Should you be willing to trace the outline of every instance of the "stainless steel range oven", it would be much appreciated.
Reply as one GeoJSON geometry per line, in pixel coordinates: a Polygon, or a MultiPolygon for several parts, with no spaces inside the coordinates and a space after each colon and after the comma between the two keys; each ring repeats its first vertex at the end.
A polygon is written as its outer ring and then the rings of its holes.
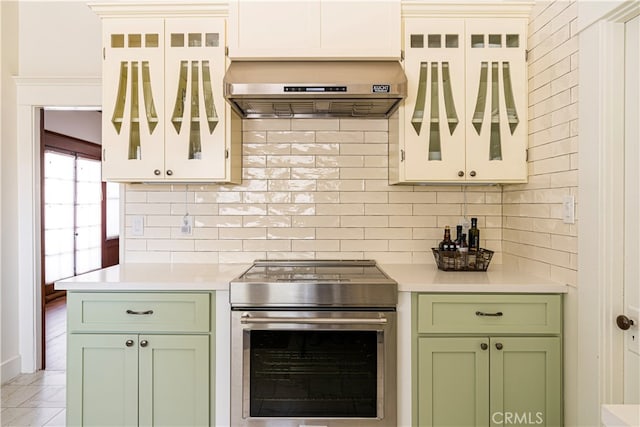
{"type": "Polygon", "coordinates": [[[390,427],[396,425],[396,320],[397,284],[378,268],[375,261],[325,261],[257,261],[244,273],[230,284],[232,343],[231,370],[231,424],[235,427],[288,427],[295,426],[342,427],[353,426],[390,427]]]}

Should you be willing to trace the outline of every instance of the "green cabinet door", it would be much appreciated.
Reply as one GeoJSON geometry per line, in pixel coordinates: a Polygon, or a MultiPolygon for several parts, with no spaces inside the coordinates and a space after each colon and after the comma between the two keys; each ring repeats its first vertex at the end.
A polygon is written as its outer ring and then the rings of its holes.
{"type": "Polygon", "coordinates": [[[451,427],[476,427],[489,426],[489,339],[485,337],[462,337],[458,338],[420,337],[418,343],[418,426],[451,427]]]}
{"type": "Polygon", "coordinates": [[[136,335],[88,334],[68,334],[67,372],[67,409],[66,414],[68,426],[138,426],[138,352],[136,335]]]}
{"type": "Polygon", "coordinates": [[[140,379],[139,406],[141,426],[202,426],[209,425],[209,395],[210,373],[209,352],[210,344],[208,335],[139,335],[139,363],[140,379]]]}
{"type": "Polygon", "coordinates": [[[490,345],[490,398],[491,426],[515,425],[562,426],[562,389],[561,346],[559,337],[492,337],[490,345]]]}

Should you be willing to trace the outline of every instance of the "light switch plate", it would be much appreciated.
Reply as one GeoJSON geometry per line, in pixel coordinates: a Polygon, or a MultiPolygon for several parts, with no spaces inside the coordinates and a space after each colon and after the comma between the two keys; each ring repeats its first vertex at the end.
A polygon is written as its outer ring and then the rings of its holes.
{"type": "Polygon", "coordinates": [[[563,221],[566,224],[575,224],[575,201],[573,195],[564,195],[563,198],[563,207],[562,211],[563,221]]]}
{"type": "Polygon", "coordinates": [[[132,219],[132,226],[131,235],[134,236],[143,236],[144,234],[144,217],[142,216],[133,216],[132,219]]]}

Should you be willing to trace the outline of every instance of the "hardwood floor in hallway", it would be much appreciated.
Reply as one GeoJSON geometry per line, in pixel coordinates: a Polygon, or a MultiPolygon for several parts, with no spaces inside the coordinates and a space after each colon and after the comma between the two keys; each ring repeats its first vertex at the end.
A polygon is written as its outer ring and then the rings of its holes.
{"type": "Polygon", "coordinates": [[[45,370],[65,370],[66,362],[66,297],[62,297],[48,303],[45,308],[46,342],[46,350],[45,354],[46,358],[45,365],[45,370]]]}

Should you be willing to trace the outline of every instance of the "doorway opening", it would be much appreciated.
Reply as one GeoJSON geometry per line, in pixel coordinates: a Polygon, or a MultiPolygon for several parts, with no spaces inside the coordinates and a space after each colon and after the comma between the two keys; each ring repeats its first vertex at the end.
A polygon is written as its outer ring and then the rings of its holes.
{"type": "Polygon", "coordinates": [[[119,185],[101,181],[100,111],[61,111],[44,109],[41,114],[41,148],[40,152],[41,178],[41,260],[42,342],[42,369],[64,370],[66,357],[66,292],[53,289],[55,281],[113,265],[119,263],[119,185]]]}

